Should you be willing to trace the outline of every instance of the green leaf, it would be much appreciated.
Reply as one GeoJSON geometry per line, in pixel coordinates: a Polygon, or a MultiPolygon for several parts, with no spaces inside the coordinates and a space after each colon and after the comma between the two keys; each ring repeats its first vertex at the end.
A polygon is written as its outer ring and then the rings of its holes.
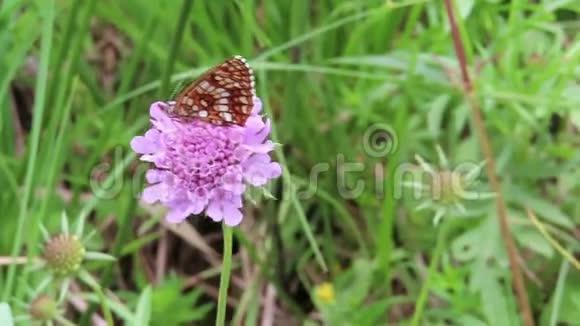
{"type": "Polygon", "coordinates": [[[437,136],[441,133],[442,129],[442,122],[444,114],[450,99],[449,95],[443,94],[434,99],[430,106],[427,123],[428,123],[428,129],[433,135],[437,136]]]}
{"type": "Polygon", "coordinates": [[[474,6],[475,2],[474,0],[463,0],[459,1],[456,1],[455,3],[459,9],[459,13],[460,17],[464,19],[468,17],[472,10],[474,6]]]}
{"type": "Polygon", "coordinates": [[[580,126],[580,110],[575,110],[570,113],[570,119],[572,122],[576,127],[580,126]]]}
{"type": "Polygon", "coordinates": [[[14,325],[13,319],[10,307],[8,304],[1,302],[0,305],[0,325],[6,326],[10,326],[14,325]]]}
{"type": "Polygon", "coordinates": [[[209,311],[213,308],[213,304],[201,304],[198,302],[203,292],[199,289],[194,289],[186,293],[182,292],[183,281],[179,277],[174,274],[170,274],[162,283],[153,288],[151,293],[150,320],[150,325],[156,325],[160,324],[169,325],[180,325],[185,323],[189,323],[200,320],[206,317],[209,311]]]}
{"type": "Polygon", "coordinates": [[[104,253],[99,252],[95,252],[89,251],[90,252],[86,252],[85,257],[86,259],[91,260],[111,261],[115,261],[118,259],[117,258],[111,255],[104,253]]]}
{"type": "Polygon", "coordinates": [[[481,231],[478,229],[474,229],[460,235],[453,241],[451,249],[452,249],[453,257],[461,261],[469,261],[479,256],[481,252],[480,248],[481,242],[481,231]]]}
{"type": "Polygon", "coordinates": [[[151,318],[151,311],[152,291],[151,286],[147,286],[143,291],[140,296],[138,302],[136,312],[135,321],[135,325],[148,325],[151,318]]]}
{"type": "Polygon", "coordinates": [[[374,271],[374,264],[366,260],[357,260],[354,264],[352,270],[341,278],[337,287],[340,289],[341,294],[339,300],[346,300],[342,302],[350,307],[356,307],[361,304],[368,295],[371,284],[373,271],[374,271]]]}
{"type": "Polygon", "coordinates": [[[508,304],[506,298],[506,294],[502,292],[502,287],[492,270],[486,266],[484,261],[479,261],[478,263],[473,265],[472,273],[474,274],[474,285],[480,294],[483,312],[490,325],[510,325],[508,314],[509,316],[508,304]]]}
{"type": "Polygon", "coordinates": [[[570,230],[573,226],[570,217],[563,213],[559,208],[548,201],[527,192],[514,186],[509,189],[506,189],[505,194],[509,201],[516,202],[518,207],[528,207],[538,215],[538,217],[542,218],[547,221],[564,227],[570,230]]]}
{"type": "Polygon", "coordinates": [[[527,227],[521,227],[517,228],[514,228],[513,233],[515,235],[516,239],[521,245],[530,249],[548,258],[553,257],[554,253],[554,249],[549,243],[537,230],[527,227]]]}
{"type": "MultiPolygon", "coordinates": [[[[557,312],[556,325],[565,324],[575,325],[580,318],[580,299],[580,273],[570,272],[567,276],[562,288],[563,292],[559,301],[557,312]]],[[[545,305],[542,317],[542,321],[547,321],[548,319],[553,312],[555,298],[552,297],[549,304],[545,305]]],[[[544,324],[548,325],[547,322],[544,324]]]]}
{"type": "Polygon", "coordinates": [[[140,237],[125,244],[122,250],[121,251],[121,256],[123,256],[134,253],[143,247],[158,239],[162,233],[158,232],[153,232],[151,233],[140,237]]]}
{"type": "Polygon", "coordinates": [[[480,326],[484,326],[488,325],[488,324],[474,316],[470,315],[463,315],[458,318],[457,323],[460,325],[480,326]]]}
{"type": "Polygon", "coordinates": [[[379,325],[390,303],[388,299],[384,299],[363,306],[359,309],[355,310],[352,319],[352,325],[379,325]]]}

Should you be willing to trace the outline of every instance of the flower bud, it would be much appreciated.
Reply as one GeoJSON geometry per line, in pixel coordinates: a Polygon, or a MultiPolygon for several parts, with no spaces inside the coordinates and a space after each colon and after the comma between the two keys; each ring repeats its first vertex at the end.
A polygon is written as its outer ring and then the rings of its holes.
{"type": "Polygon", "coordinates": [[[58,311],[58,307],[57,302],[53,299],[46,295],[40,295],[31,303],[29,311],[32,318],[35,320],[44,322],[53,320],[57,315],[58,311]]]}
{"type": "Polygon", "coordinates": [[[72,235],[61,234],[54,237],[47,242],[44,249],[43,257],[49,269],[55,274],[59,276],[67,276],[72,274],[78,270],[82,262],[85,255],[85,249],[81,241],[76,236],[72,235]]]}

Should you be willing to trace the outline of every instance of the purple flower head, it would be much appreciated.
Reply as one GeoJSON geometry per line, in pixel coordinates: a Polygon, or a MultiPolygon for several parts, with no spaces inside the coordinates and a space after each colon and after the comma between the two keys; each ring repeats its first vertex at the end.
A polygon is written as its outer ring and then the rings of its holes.
{"type": "Polygon", "coordinates": [[[142,199],[148,203],[160,202],[169,209],[166,219],[171,223],[180,223],[191,214],[199,214],[203,212],[217,222],[224,221],[226,225],[233,226],[238,225],[242,219],[242,196],[246,189],[246,185],[263,186],[271,179],[279,177],[281,173],[280,164],[272,162],[268,153],[274,149],[274,143],[267,139],[270,132],[270,120],[264,121],[259,114],[261,110],[261,100],[255,97],[253,112],[246,122],[245,126],[219,126],[196,120],[185,122],[171,118],[167,113],[173,103],[156,102],[151,105],[150,112],[152,127],[142,136],[135,136],[131,142],[132,149],[141,156],[142,161],[152,162],[154,167],[146,172],[146,178],[149,185],[142,193],[142,199]]]}

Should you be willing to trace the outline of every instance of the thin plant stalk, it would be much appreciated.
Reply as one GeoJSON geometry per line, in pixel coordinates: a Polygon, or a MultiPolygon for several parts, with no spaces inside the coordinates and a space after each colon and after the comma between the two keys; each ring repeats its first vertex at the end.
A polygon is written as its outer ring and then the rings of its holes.
{"type": "MultiPolygon", "coordinates": [[[[30,155],[27,163],[23,194],[20,203],[17,227],[12,247],[11,256],[16,258],[22,248],[23,238],[26,222],[29,218],[29,206],[32,195],[34,178],[36,167],[36,162],[41,136],[41,132],[45,106],[49,64],[52,47],[53,24],[55,17],[55,1],[47,1],[43,3],[42,9],[43,25],[42,23],[43,32],[41,37],[40,68],[35,88],[35,101],[34,101],[32,129],[30,138],[29,151],[30,155]]],[[[9,265],[6,280],[6,285],[2,297],[3,301],[7,300],[13,289],[15,284],[14,280],[16,276],[16,265],[9,265]]]]}
{"type": "Polygon", "coordinates": [[[487,163],[485,166],[486,174],[490,182],[492,190],[496,194],[495,199],[501,234],[509,259],[514,290],[524,325],[529,326],[534,326],[534,322],[522,273],[518,260],[518,255],[517,248],[513,239],[507,217],[506,205],[503,197],[501,185],[496,174],[496,165],[488,133],[484,123],[483,117],[473,86],[467,67],[467,61],[465,53],[465,47],[459,31],[458,25],[456,21],[452,0],[445,0],[445,6],[451,29],[452,36],[461,71],[465,95],[470,105],[475,127],[480,145],[487,163]]]}
{"type": "Polygon", "coordinates": [[[186,24],[192,8],[193,0],[184,0],[182,4],[182,8],[180,14],[178,22],[172,42],[168,58],[164,72],[162,76],[160,89],[159,90],[159,94],[161,97],[166,96],[169,88],[170,79],[180,45],[181,45],[186,24]]]}
{"type": "Polygon", "coordinates": [[[437,236],[436,245],[433,255],[429,264],[428,273],[425,280],[422,285],[419,296],[415,304],[415,309],[411,324],[413,326],[420,326],[422,315],[426,304],[433,277],[436,272],[436,270],[445,247],[446,240],[449,233],[451,222],[443,220],[437,236]]]}
{"type": "Polygon", "coordinates": [[[220,284],[218,296],[218,301],[216,321],[216,326],[224,326],[225,324],[227,304],[227,297],[230,278],[231,271],[232,253],[232,245],[233,232],[232,228],[227,226],[224,223],[223,230],[223,239],[224,243],[223,248],[223,261],[220,279],[220,284]]]}

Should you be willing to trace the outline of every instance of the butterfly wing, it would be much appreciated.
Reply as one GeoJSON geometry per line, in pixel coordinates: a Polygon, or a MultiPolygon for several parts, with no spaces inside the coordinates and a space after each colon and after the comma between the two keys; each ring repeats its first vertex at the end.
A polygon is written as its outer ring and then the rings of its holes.
{"type": "Polygon", "coordinates": [[[197,118],[218,125],[236,124],[243,126],[253,109],[255,92],[253,72],[243,57],[235,56],[218,65],[207,72],[186,88],[177,96],[173,114],[183,118],[197,118]]]}

